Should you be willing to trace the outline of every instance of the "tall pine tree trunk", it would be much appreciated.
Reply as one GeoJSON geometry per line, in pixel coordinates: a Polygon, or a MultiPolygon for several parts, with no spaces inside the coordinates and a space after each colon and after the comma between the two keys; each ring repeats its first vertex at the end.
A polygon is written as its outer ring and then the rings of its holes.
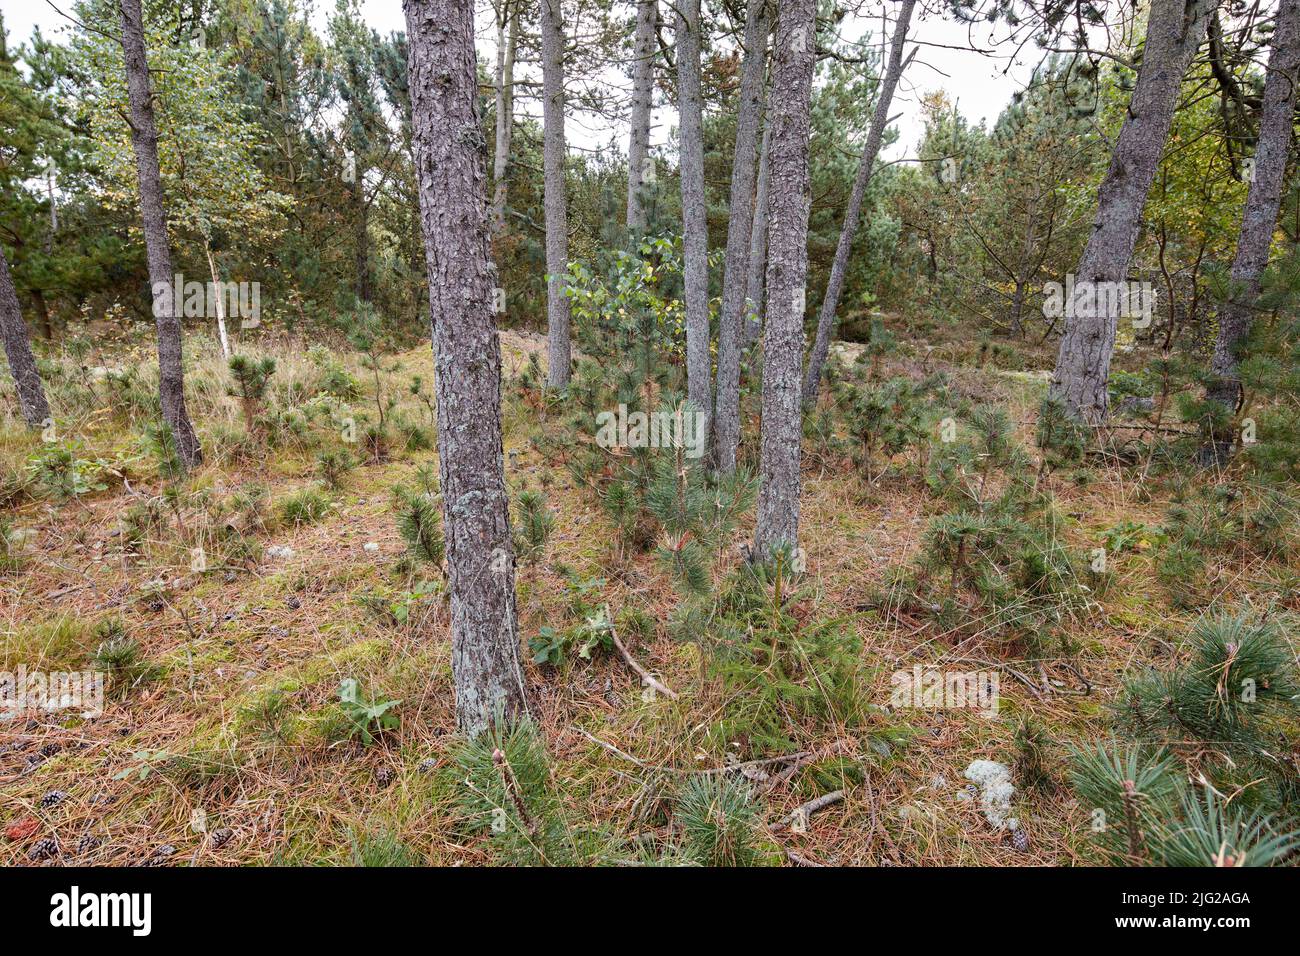
{"type": "Polygon", "coordinates": [[[654,91],[654,61],[657,49],[656,32],[658,21],[658,0],[639,0],[633,50],[633,85],[628,158],[628,179],[626,219],[629,234],[634,237],[643,234],[647,226],[647,214],[643,192],[645,188],[654,91]]]}
{"type": "Polygon", "coordinates": [[[807,231],[809,211],[809,147],[811,86],[815,59],[814,24],[816,0],[788,0],[780,5],[773,52],[774,64],[769,114],[771,125],[769,227],[766,321],[764,325],[760,481],[753,555],[762,561],[779,545],[798,545],[801,447],[801,378],[804,343],[803,323],[807,273],[807,231]]]}
{"type": "MultiPolygon", "coordinates": [[[[1207,390],[1207,397],[1224,405],[1230,414],[1239,406],[1242,388],[1238,367],[1239,353],[1250,332],[1255,304],[1259,296],[1281,204],[1300,74],[1300,0],[1280,0],[1267,70],[1259,130],[1250,182],[1231,275],[1231,296],[1222,308],[1212,362],[1212,380],[1207,390]]],[[[1216,435],[1212,451],[1216,460],[1227,458],[1233,446],[1232,435],[1216,435]]]]}
{"type": "Polygon", "coordinates": [[[493,173],[494,192],[492,213],[494,234],[499,234],[505,229],[509,161],[513,131],[513,102],[514,66],[519,32],[520,12],[510,0],[498,0],[497,51],[497,81],[495,95],[495,135],[493,173]]]}
{"type": "Polygon", "coordinates": [[[803,401],[810,406],[816,403],[822,369],[827,356],[839,301],[846,277],[851,250],[857,231],[866,192],[881,145],[894,93],[905,65],[903,61],[903,50],[916,0],[902,0],[894,30],[885,76],[882,81],[868,135],[851,194],[820,312],[815,341],[809,360],[803,388],[803,401]]]}
{"type": "MultiPolygon", "coordinates": [[[[710,354],[707,220],[705,203],[701,76],[700,72],[701,40],[700,0],[678,0],[676,5],[675,42],[677,55],[681,194],[683,214],[684,298],[686,339],[687,394],[697,413],[708,418],[712,409],[712,363],[710,354]]],[[[711,431],[706,423],[704,434],[706,446],[711,431]]]]}
{"type": "Polygon", "coordinates": [[[0,247],[0,335],[3,339],[8,363],[15,383],[21,413],[26,424],[32,428],[41,428],[50,416],[50,411],[30,344],[29,331],[22,317],[16,292],[3,249],[0,247]]]}
{"type": "Polygon", "coordinates": [[[764,120],[761,147],[759,152],[757,182],[746,286],[747,314],[742,330],[742,346],[747,349],[759,340],[762,326],[761,318],[764,306],[764,283],[767,249],[768,204],[770,174],[770,122],[764,120]]]}
{"type": "Polygon", "coordinates": [[[177,453],[186,468],[193,468],[202,461],[201,447],[187,413],[184,394],[181,328],[174,307],[172,271],[157,146],[158,142],[144,40],[141,0],[119,0],[130,114],[129,119],[138,175],[143,229],[156,323],[161,413],[173,437],[177,453]]]}
{"type": "Polygon", "coordinates": [[[500,405],[501,354],[491,306],[495,275],[490,255],[485,163],[486,151],[478,110],[472,0],[405,0],[415,161],[429,281],[438,425],[438,445],[451,602],[452,660],[458,727],[471,738],[489,727],[498,711],[509,720],[526,708],[516,624],[513,555],[504,478],[500,405]]]}
{"type": "Polygon", "coordinates": [[[571,369],[570,322],[570,303],[564,292],[568,263],[567,204],[565,189],[564,47],[565,43],[561,13],[561,0],[541,0],[541,44],[543,64],[543,114],[544,205],[547,282],[548,345],[548,384],[554,388],[563,388],[569,384],[571,369]]]}
{"type": "Polygon", "coordinates": [[[718,365],[714,417],[714,466],[722,475],[734,472],[740,433],[739,389],[742,324],[745,320],[749,256],[752,238],[756,151],[765,77],[766,55],[770,25],[766,0],[750,0],[745,29],[745,54],[742,68],[730,197],[730,210],[724,269],[723,295],[719,325],[718,365]]]}
{"type": "Polygon", "coordinates": [[[1085,298],[1070,303],[1050,391],[1051,397],[1062,403],[1069,414],[1092,425],[1104,423],[1108,409],[1107,385],[1122,303],[1128,303],[1128,295],[1089,295],[1098,291],[1127,289],[1128,272],[1141,224],[1141,216],[1171,126],[1182,82],[1191,60],[1205,36],[1213,0],[1151,0],[1142,61],[1126,117],[1107,172],[1099,191],[1097,212],[1088,241],[1075,272],[1075,290],[1085,298]]]}

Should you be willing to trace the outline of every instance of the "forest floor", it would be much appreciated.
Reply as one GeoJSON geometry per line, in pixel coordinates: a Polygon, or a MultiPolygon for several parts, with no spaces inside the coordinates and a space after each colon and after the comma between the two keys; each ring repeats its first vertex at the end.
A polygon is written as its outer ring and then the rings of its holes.
{"type": "MultiPolygon", "coordinates": [[[[88,668],[111,618],[139,649],[136,686],[108,701],[101,716],[32,712],[0,724],[0,864],[328,864],[404,860],[446,865],[493,862],[490,841],[460,826],[448,617],[442,595],[400,564],[404,546],[393,521],[390,489],[436,457],[432,450],[399,450],[348,472],[316,520],[289,520],[282,502],[318,479],[314,447],[265,449],[242,433],[239,403],[225,394],[220,359],[205,352],[188,383],[208,462],[172,493],[139,439],[136,416],[108,392],[101,372],[66,359],[64,379],[52,383],[56,408],[90,486],[58,498],[26,486],[6,492],[16,568],[0,579],[0,670],[88,668]],[[395,700],[399,724],[367,744],[338,736],[339,682],[353,678],[369,700],[395,700]],[[235,554],[216,541],[223,522],[242,520],[228,498],[252,484],[265,485],[271,503],[264,523],[241,529],[256,547],[235,554]],[[122,519],[133,507],[157,513],[143,539],[125,546],[122,519]],[[193,559],[210,535],[200,571],[193,559]]],[[[993,628],[946,630],[931,620],[884,613],[870,597],[886,587],[891,571],[915,561],[928,519],[941,512],[920,479],[902,467],[872,482],[844,463],[808,454],[804,474],[802,525],[814,614],[846,620],[862,641],[870,717],[858,726],[825,729],[803,745],[813,754],[788,774],[775,762],[747,769],[759,799],[766,861],[874,865],[1073,865],[1099,861],[1089,842],[1089,813],[1073,799],[1064,771],[1068,747],[1111,735],[1108,712],[1126,672],[1170,663],[1197,612],[1176,609],[1158,585],[1145,543],[1112,558],[1112,583],[1072,627],[1070,655],[1027,666],[993,628]],[[1045,732],[1047,783],[1017,790],[1012,802],[1020,836],[990,825],[962,773],[977,758],[1016,763],[1016,730],[1027,714],[1045,732]],[[891,709],[890,674],[917,664],[1000,674],[999,709],[891,709]],[[795,830],[781,821],[802,803],[840,788],[845,795],[795,830]]],[[[614,653],[525,667],[533,706],[567,815],[626,837],[629,860],[638,841],[670,838],[664,803],[685,776],[755,756],[707,738],[720,698],[695,644],[669,632],[679,595],[651,555],[612,558],[613,528],[597,503],[560,470],[546,492],[558,520],[541,560],[518,568],[520,640],[573,621],[575,605],[642,609],[655,626],[629,642],[631,654],[679,695],[644,695],[637,675],[614,653]]],[[[1168,489],[1127,469],[1097,468],[1087,483],[1048,479],[1067,520],[1067,545],[1084,555],[1118,525],[1159,526],[1169,502],[1168,489]]],[[[1006,407],[1026,449],[1047,379],[1040,370],[1003,371],[951,350],[937,350],[926,363],[949,371],[967,395],[1006,407]]],[[[538,410],[512,400],[504,415],[508,481],[537,488],[547,465],[528,439],[538,410]]],[[[407,386],[414,374],[433,380],[431,352],[424,347],[382,359],[381,385],[409,422],[428,421],[428,408],[407,386]]],[[[310,403],[312,384],[331,370],[296,347],[277,348],[276,390],[310,403]]],[[[0,436],[0,457],[12,476],[29,474],[43,442],[12,424],[0,436]]],[[[1218,591],[1245,600],[1261,576],[1255,563],[1218,569],[1218,591]]],[[[543,339],[503,332],[508,386],[543,339]]],[[[718,581],[739,562],[753,523],[748,517],[713,572],[718,581]]],[[[346,370],[365,391],[352,404],[365,407],[373,373],[345,354],[346,370]]],[[[905,370],[924,349],[894,363],[905,370]]]]}

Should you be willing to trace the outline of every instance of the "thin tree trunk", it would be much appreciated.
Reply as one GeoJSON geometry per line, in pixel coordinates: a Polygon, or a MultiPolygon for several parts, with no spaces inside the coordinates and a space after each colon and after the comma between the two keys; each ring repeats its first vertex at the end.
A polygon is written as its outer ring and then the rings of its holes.
{"type": "Polygon", "coordinates": [[[355,251],[356,295],[361,302],[370,303],[373,298],[373,293],[369,260],[368,208],[365,196],[363,172],[358,168],[355,182],[352,187],[355,212],[355,251]]]}
{"type": "MultiPolygon", "coordinates": [[[[1259,130],[1250,182],[1231,275],[1229,301],[1223,306],[1212,360],[1212,380],[1206,396],[1234,412],[1239,404],[1242,390],[1238,365],[1240,349],[1248,337],[1280,210],[1300,74],[1300,0],[1280,0],[1267,70],[1259,130]]],[[[1229,456],[1234,444],[1231,434],[1215,436],[1213,452],[1218,461],[1229,456]]]]}
{"type": "Polygon", "coordinates": [[[30,428],[42,428],[51,414],[31,347],[28,329],[22,317],[16,292],[4,253],[0,247],[0,334],[3,338],[7,359],[16,387],[21,414],[30,428]]]}
{"type": "Polygon", "coordinates": [[[788,0],[780,5],[776,30],[770,116],[770,228],[767,273],[768,300],[763,345],[764,364],[762,401],[760,482],[753,556],[762,561],[781,545],[798,546],[801,440],[801,372],[805,340],[803,325],[807,272],[807,230],[809,210],[809,146],[811,85],[815,58],[814,25],[816,0],[788,0]]]}
{"type": "Polygon", "coordinates": [[[211,247],[205,241],[205,251],[210,269],[213,293],[217,315],[217,324],[223,357],[230,358],[230,348],[224,310],[224,298],[222,294],[222,288],[211,247]]]}
{"type": "Polygon", "coordinates": [[[649,152],[649,138],[652,119],[654,80],[654,62],[657,50],[658,0],[639,0],[633,51],[633,86],[628,161],[628,183],[626,213],[627,229],[633,238],[644,233],[647,226],[647,213],[643,194],[647,179],[649,152]]]}
{"type": "Polygon", "coordinates": [[[1127,291],[1127,276],[1141,224],[1141,216],[1171,126],[1182,83],[1191,60],[1205,36],[1213,0],[1152,0],[1142,60],[1129,108],[1107,172],[1099,191],[1097,212],[1089,239],[1075,272],[1075,300],[1070,303],[1049,395],[1062,403],[1069,414],[1092,425],[1104,423],[1108,409],[1107,384],[1121,310],[1128,301],[1127,294],[1091,294],[1127,291]]]}
{"type": "Polygon", "coordinates": [[[714,466],[721,474],[729,474],[735,470],[740,431],[739,389],[740,375],[741,326],[745,319],[749,255],[752,237],[756,150],[766,68],[766,54],[770,25],[766,0],[750,0],[745,29],[745,58],[742,66],[730,198],[730,208],[719,331],[717,382],[714,418],[714,466]]]}
{"type": "Polygon", "coordinates": [[[568,386],[571,371],[570,306],[565,290],[564,280],[568,267],[567,205],[565,190],[564,66],[563,62],[565,41],[561,16],[561,0],[541,0],[541,40],[543,65],[544,201],[547,284],[548,344],[548,383],[553,389],[568,386]]]}
{"type": "Polygon", "coordinates": [[[494,234],[500,234],[505,227],[508,181],[507,177],[513,130],[513,102],[514,68],[519,31],[520,12],[509,0],[499,0],[497,39],[498,45],[497,60],[498,74],[495,104],[496,121],[493,172],[494,193],[492,214],[494,234]]]}
{"type": "Polygon", "coordinates": [[[749,254],[746,298],[748,310],[743,328],[743,348],[749,348],[759,340],[762,326],[761,318],[764,305],[764,277],[766,264],[770,169],[770,122],[765,121],[758,163],[757,185],[749,254]]]}
{"type": "Polygon", "coordinates": [[[826,290],[821,307],[815,340],[804,381],[803,402],[810,406],[816,403],[822,369],[827,356],[839,301],[846,277],[852,245],[856,236],[866,192],[881,145],[894,93],[904,68],[903,51],[916,0],[902,0],[895,25],[885,75],[881,84],[871,124],[851,194],[826,290]]]}
{"type": "Polygon", "coordinates": [[[451,595],[452,663],[458,727],[473,738],[492,724],[498,714],[509,721],[526,708],[516,623],[513,555],[504,478],[500,405],[501,352],[490,304],[496,277],[490,256],[484,142],[478,109],[472,0],[405,0],[415,160],[427,263],[435,371],[440,472],[443,497],[447,564],[451,595]]]}
{"type": "Polygon", "coordinates": [[[705,200],[701,73],[700,0],[678,0],[676,6],[675,35],[678,81],[681,195],[683,214],[684,295],[686,340],[687,395],[697,414],[705,416],[704,438],[707,445],[711,430],[707,421],[712,409],[712,363],[710,353],[707,220],[705,200]]]}
{"type": "Polygon", "coordinates": [[[141,0],[119,0],[123,32],[123,44],[130,113],[129,119],[139,182],[142,220],[156,324],[159,371],[160,404],[163,418],[173,436],[177,453],[186,468],[193,468],[202,461],[201,447],[189,418],[185,404],[181,328],[174,307],[172,270],[157,145],[158,141],[144,40],[141,0]]]}

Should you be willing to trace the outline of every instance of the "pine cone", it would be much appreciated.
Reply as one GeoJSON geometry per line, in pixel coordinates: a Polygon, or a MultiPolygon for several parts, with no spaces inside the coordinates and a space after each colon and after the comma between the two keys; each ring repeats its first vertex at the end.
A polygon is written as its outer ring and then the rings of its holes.
{"type": "Polygon", "coordinates": [[[55,790],[47,793],[42,797],[39,803],[40,808],[44,809],[48,809],[58,805],[66,799],[68,795],[62,791],[55,790]]]}
{"type": "Polygon", "coordinates": [[[220,849],[229,843],[235,834],[232,829],[227,827],[223,827],[212,832],[209,837],[209,842],[212,849],[220,849]]]}
{"type": "Polygon", "coordinates": [[[59,851],[57,840],[53,837],[40,839],[30,849],[27,855],[29,860],[35,862],[56,857],[59,851]]]}
{"type": "Polygon", "coordinates": [[[101,838],[88,834],[81,837],[77,845],[77,855],[83,855],[90,853],[99,848],[102,842],[101,838]]]}

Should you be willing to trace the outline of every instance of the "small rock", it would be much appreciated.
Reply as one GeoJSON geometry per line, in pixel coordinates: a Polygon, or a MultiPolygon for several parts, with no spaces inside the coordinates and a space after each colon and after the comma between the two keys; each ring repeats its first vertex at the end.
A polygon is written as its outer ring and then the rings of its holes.
{"type": "Polygon", "coordinates": [[[286,560],[293,557],[294,551],[291,547],[282,545],[271,545],[266,550],[267,557],[279,560],[286,560]]]}
{"type": "Polygon", "coordinates": [[[374,553],[379,551],[379,545],[375,542],[368,542],[363,545],[363,550],[370,553],[374,553]]]}

